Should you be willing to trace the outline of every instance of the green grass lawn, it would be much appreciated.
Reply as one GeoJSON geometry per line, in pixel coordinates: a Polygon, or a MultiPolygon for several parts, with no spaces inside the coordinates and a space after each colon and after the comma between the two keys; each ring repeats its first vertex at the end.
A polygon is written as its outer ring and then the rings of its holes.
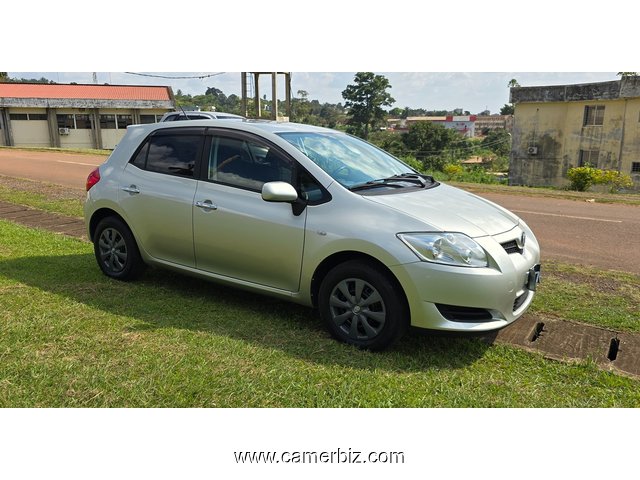
{"type": "Polygon", "coordinates": [[[640,276],[628,273],[602,270],[585,266],[565,264],[557,262],[546,262],[543,266],[543,280],[539,287],[538,294],[530,311],[547,316],[582,322],[621,331],[640,332],[640,276]]]}
{"type": "Polygon", "coordinates": [[[84,189],[76,188],[76,189],[43,182],[0,175],[0,200],[7,202],[30,207],[53,213],[79,217],[83,215],[83,203],[86,196],[84,189]]]}
{"type": "Polygon", "coordinates": [[[89,243],[0,221],[0,407],[634,407],[640,405],[640,382],[600,370],[593,363],[567,364],[545,360],[540,356],[503,345],[489,345],[478,340],[411,334],[388,352],[373,354],[340,344],[329,338],[312,310],[279,301],[152,269],[138,283],[113,282],[102,275],[95,263],[89,243]]]}

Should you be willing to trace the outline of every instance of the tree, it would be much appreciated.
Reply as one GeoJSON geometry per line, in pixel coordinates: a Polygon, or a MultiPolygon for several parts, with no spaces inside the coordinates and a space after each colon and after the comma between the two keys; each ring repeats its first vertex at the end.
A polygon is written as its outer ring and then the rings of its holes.
{"type": "Polygon", "coordinates": [[[503,115],[513,115],[515,109],[513,104],[505,104],[500,110],[500,114],[503,115]]]}
{"type": "MultiPolygon", "coordinates": [[[[513,115],[515,110],[515,107],[513,103],[509,104],[506,104],[501,108],[500,113],[502,115],[513,115]]],[[[511,79],[508,83],[508,88],[520,87],[520,85],[516,79],[511,79]]]]}
{"type": "Polygon", "coordinates": [[[0,82],[8,82],[9,79],[8,74],[7,72],[0,72],[0,82]]]}
{"type": "Polygon", "coordinates": [[[446,162],[445,150],[460,139],[459,135],[455,130],[447,129],[442,125],[426,121],[413,123],[409,128],[408,132],[402,134],[401,138],[404,145],[415,158],[424,162],[427,167],[439,170],[441,170],[446,162]]]}
{"type": "Polygon", "coordinates": [[[622,78],[632,77],[636,77],[640,75],[639,74],[638,72],[619,72],[618,71],[617,76],[619,76],[622,78]]]}
{"type": "Polygon", "coordinates": [[[371,72],[358,72],[354,78],[354,84],[348,85],[346,89],[342,92],[342,96],[345,100],[345,106],[349,111],[349,123],[353,128],[353,132],[364,139],[368,138],[370,129],[374,129],[377,124],[383,122],[386,112],[381,108],[384,106],[391,106],[395,101],[387,91],[391,86],[387,78],[381,75],[376,75],[371,72]]]}
{"type": "Polygon", "coordinates": [[[308,92],[304,90],[298,90],[296,93],[297,97],[292,99],[292,112],[293,120],[297,122],[304,123],[310,123],[311,110],[311,106],[308,99],[308,92]]]}
{"type": "Polygon", "coordinates": [[[504,129],[496,129],[489,132],[486,137],[482,140],[481,147],[491,150],[494,153],[499,156],[508,156],[511,151],[511,135],[504,129]]]}

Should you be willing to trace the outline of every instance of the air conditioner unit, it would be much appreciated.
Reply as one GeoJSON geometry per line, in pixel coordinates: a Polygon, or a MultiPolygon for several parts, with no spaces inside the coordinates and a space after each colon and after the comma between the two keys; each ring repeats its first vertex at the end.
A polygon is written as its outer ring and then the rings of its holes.
{"type": "Polygon", "coordinates": [[[537,155],[538,153],[538,147],[536,146],[530,146],[532,147],[528,147],[527,152],[530,155],[537,155]]]}
{"type": "Polygon", "coordinates": [[[58,130],[60,135],[69,135],[70,133],[70,128],[66,127],[64,128],[59,128],[58,130]]]}

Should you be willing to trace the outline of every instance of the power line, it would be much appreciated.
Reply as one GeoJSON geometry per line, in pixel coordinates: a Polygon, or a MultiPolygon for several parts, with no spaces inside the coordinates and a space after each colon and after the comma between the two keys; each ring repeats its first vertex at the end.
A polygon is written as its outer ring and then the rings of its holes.
{"type": "Polygon", "coordinates": [[[197,76],[169,76],[149,74],[140,73],[132,72],[123,72],[126,74],[141,76],[148,77],[158,78],[171,79],[201,79],[213,77],[219,75],[226,73],[227,72],[218,72],[216,73],[197,76]]]}

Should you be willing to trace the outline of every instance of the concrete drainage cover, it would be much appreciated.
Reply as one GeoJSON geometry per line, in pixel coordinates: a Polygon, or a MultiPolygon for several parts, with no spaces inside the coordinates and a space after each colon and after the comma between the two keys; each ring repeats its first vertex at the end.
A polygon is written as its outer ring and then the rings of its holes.
{"type": "Polygon", "coordinates": [[[542,352],[545,357],[561,361],[584,360],[590,359],[603,368],[636,377],[640,377],[640,334],[618,332],[613,330],[559,319],[539,317],[531,314],[527,314],[514,323],[494,334],[483,336],[486,341],[515,345],[530,350],[542,352]]]}

